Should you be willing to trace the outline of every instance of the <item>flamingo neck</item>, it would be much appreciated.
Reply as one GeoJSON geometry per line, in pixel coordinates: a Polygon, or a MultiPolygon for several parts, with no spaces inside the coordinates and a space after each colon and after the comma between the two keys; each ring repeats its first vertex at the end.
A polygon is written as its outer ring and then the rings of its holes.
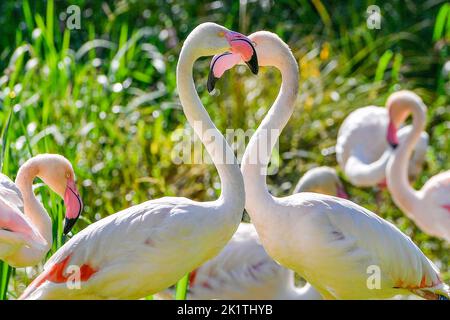
{"type": "Polygon", "coordinates": [[[24,213],[29,218],[40,234],[46,241],[49,249],[51,246],[53,241],[52,232],[52,220],[43,206],[37,199],[32,188],[34,180],[38,174],[38,168],[39,164],[36,160],[32,159],[21,166],[18,172],[15,182],[22,194],[24,205],[24,213]]]}
{"type": "Polygon", "coordinates": [[[268,205],[271,205],[274,201],[267,188],[266,180],[267,168],[274,147],[282,130],[286,125],[293,112],[298,92],[299,75],[297,62],[289,49],[286,47],[274,66],[280,70],[282,78],[282,84],[278,96],[259,127],[251,138],[243,156],[241,170],[244,178],[246,199],[246,208],[254,223],[258,223],[258,219],[267,212],[269,215],[272,210],[268,210],[268,205]]]}
{"type": "Polygon", "coordinates": [[[189,37],[185,43],[181,51],[179,61],[177,67],[177,87],[180,99],[184,112],[189,123],[193,128],[195,132],[202,142],[216,167],[218,171],[221,182],[221,194],[219,199],[220,205],[227,204],[227,212],[242,215],[245,198],[244,182],[235,155],[225,139],[215,126],[201,102],[196,90],[192,73],[194,63],[200,57],[193,52],[193,43],[189,42],[189,37]]]}
{"type": "Polygon", "coordinates": [[[407,136],[404,142],[399,145],[390,159],[387,168],[387,186],[396,204],[407,214],[413,212],[419,203],[420,201],[420,192],[413,189],[409,182],[408,171],[409,160],[412,154],[414,148],[420,138],[421,134],[425,127],[426,117],[425,111],[417,104],[410,104],[408,108],[412,114],[413,118],[412,130],[407,136]]]}
{"type": "Polygon", "coordinates": [[[385,176],[386,167],[392,153],[392,149],[387,148],[383,153],[378,160],[374,161],[371,163],[364,163],[359,157],[354,155],[350,157],[346,163],[345,168],[346,174],[351,182],[359,186],[370,186],[375,185],[382,182],[385,176]]]}

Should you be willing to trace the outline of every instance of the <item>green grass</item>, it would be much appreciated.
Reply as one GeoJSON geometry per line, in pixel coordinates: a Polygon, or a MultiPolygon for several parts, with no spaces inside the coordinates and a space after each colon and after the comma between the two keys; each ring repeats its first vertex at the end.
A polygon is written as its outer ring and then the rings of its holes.
{"type": "MultiPolygon", "coordinates": [[[[372,1],[360,1],[351,6],[335,1],[278,1],[269,9],[261,3],[223,2],[222,7],[216,7],[209,2],[186,1],[183,5],[149,0],[141,2],[121,1],[92,2],[80,0],[69,2],[82,8],[81,30],[68,30],[60,17],[69,4],[64,1],[24,1],[0,1],[0,114],[1,132],[7,131],[8,143],[2,145],[3,171],[13,179],[19,166],[32,155],[47,152],[63,154],[73,163],[85,209],[73,232],[77,232],[99,219],[135,204],[164,196],[182,196],[202,201],[214,199],[220,193],[217,173],[212,165],[175,165],[170,154],[177,142],[175,131],[184,130],[191,132],[180,106],[176,91],[175,67],[183,39],[200,21],[215,21],[235,30],[248,33],[263,29],[278,33],[290,46],[300,65],[300,94],[297,107],[280,140],[280,171],[267,179],[272,193],[278,196],[289,194],[302,174],[311,167],[319,165],[337,166],[333,149],[339,127],[346,115],[356,108],[371,104],[382,106],[393,89],[412,89],[420,95],[429,107],[427,131],[430,135],[427,165],[416,183],[417,188],[433,175],[448,169],[450,109],[449,96],[450,79],[443,66],[449,59],[450,11],[444,1],[419,3],[396,0],[381,4],[383,18],[381,30],[367,30],[365,10],[372,1]],[[12,109],[14,113],[9,128],[5,129],[12,109]]],[[[218,84],[219,96],[209,96],[205,88],[209,59],[200,59],[194,73],[199,94],[213,120],[222,132],[227,128],[255,129],[276,96],[281,78],[276,71],[262,69],[258,77],[234,68],[218,84]]],[[[447,282],[450,278],[448,244],[424,234],[394,205],[387,192],[356,188],[346,183],[353,200],[396,224],[417,243],[427,256],[439,265],[447,282]],[[384,200],[380,203],[373,200],[378,196],[384,200]]],[[[39,187],[38,195],[54,221],[54,245],[48,256],[64,243],[61,234],[63,211],[62,200],[45,187],[39,187]]],[[[11,278],[10,297],[17,297],[31,279],[23,269],[17,269],[11,278]]],[[[185,279],[178,287],[182,298],[188,288],[185,279]]],[[[4,282],[9,276],[2,270],[0,290],[4,282]]]]}

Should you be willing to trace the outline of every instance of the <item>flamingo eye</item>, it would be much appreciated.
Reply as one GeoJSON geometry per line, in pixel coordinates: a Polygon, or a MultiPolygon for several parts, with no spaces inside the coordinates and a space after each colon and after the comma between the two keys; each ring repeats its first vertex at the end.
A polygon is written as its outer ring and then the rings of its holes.
{"type": "Polygon", "coordinates": [[[71,177],[71,173],[70,172],[66,172],[66,178],[70,179],[69,178],[71,177]]]}
{"type": "Polygon", "coordinates": [[[217,35],[220,37],[224,37],[225,35],[226,34],[222,31],[220,31],[220,33],[219,31],[217,35]]]}

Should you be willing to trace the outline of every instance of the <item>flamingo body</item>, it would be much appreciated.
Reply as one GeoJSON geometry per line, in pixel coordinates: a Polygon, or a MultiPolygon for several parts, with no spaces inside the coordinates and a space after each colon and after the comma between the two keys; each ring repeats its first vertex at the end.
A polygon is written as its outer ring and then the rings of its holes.
{"type": "Polygon", "coordinates": [[[36,288],[32,283],[27,290],[34,292],[26,299],[57,299],[62,297],[70,299],[137,299],[162,290],[173,284],[189,270],[195,269],[204,261],[218,253],[225,245],[237,227],[236,220],[231,217],[224,225],[217,224],[217,215],[209,202],[195,202],[186,198],[165,198],[142,203],[107,217],[90,225],[65,244],[46,264],[44,269],[50,271],[36,281],[36,288]],[[65,277],[60,281],[45,281],[55,279],[54,274],[58,270],[55,266],[63,263],[67,271],[67,266],[82,266],[92,274],[83,281],[80,289],[72,290],[67,287],[65,277]],[[192,244],[206,242],[208,246],[197,246],[192,244]]]}

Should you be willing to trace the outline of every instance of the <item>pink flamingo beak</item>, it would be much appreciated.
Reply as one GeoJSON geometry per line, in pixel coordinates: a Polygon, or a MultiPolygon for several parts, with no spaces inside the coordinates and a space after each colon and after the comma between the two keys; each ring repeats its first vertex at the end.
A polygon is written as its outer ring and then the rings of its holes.
{"type": "Polygon", "coordinates": [[[397,129],[391,119],[389,122],[387,134],[387,140],[390,145],[395,149],[398,145],[399,141],[398,142],[397,129]]]}
{"type": "Polygon", "coordinates": [[[237,32],[230,31],[225,34],[225,37],[228,41],[231,47],[231,51],[232,53],[240,55],[243,61],[247,64],[250,69],[254,74],[258,74],[259,68],[256,51],[253,44],[251,40],[245,36],[237,32]]]}
{"type": "Polygon", "coordinates": [[[338,185],[337,190],[337,197],[339,197],[345,199],[349,199],[349,197],[347,193],[342,185],[338,185]]]}
{"type": "Polygon", "coordinates": [[[231,47],[231,52],[227,52],[214,56],[211,62],[207,85],[208,92],[214,91],[215,84],[219,78],[223,75],[225,71],[230,69],[242,60],[243,60],[254,74],[258,74],[259,68],[256,51],[250,39],[239,33],[230,31],[225,34],[225,36],[231,47]]]}
{"type": "Polygon", "coordinates": [[[64,229],[63,233],[66,234],[70,231],[76,222],[81,213],[83,208],[83,204],[73,179],[69,179],[66,188],[64,197],[64,201],[66,209],[65,221],[64,225],[64,229]]]}

